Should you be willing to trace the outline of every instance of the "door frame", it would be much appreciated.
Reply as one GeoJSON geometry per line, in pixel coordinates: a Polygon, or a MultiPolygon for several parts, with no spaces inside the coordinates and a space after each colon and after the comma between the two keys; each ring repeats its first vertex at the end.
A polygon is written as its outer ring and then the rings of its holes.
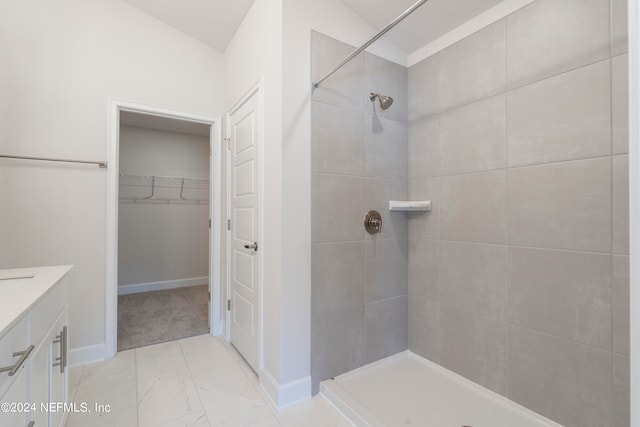
{"type": "MultiPolygon", "coordinates": [[[[257,161],[259,169],[258,178],[259,184],[258,193],[258,223],[259,231],[257,236],[260,247],[264,248],[264,131],[264,80],[262,76],[226,113],[225,142],[230,138],[231,130],[231,115],[237,111],[248,99],[257,93],[258,99],[258,127],[260,131],[257,150],[257,161]]],[[[258,376],[263,366],[264,313],[263,286],[264,258],[262,249],[257,252],[259,269],[257,276],[257,289],[258,301],[257,306],[258,326],[258,376]]],[[[232,188],[231,171],[231,148],[227,144],[226,155],[226,180],[227,184],[226,205],[227,220],[231,220],[231,192],[232,188]]],[[[229,300],[231,293],[231,231],[227,226],[226,253],[226,280],[225,299],[229,300]]],[[[226,309],[225,324],[224,328],[226,341],[231,343],[230,318],[231,312],[226,309]]]]}
{"type": "Polygon", "coordinates": [[[117,306],[118,288],[117,284],[118,262],[118,205],[119,191],[118,187],[119,157],[120,112],[124,111],[202,123],[210,126],[210,192],[209,213],[211,221],[211,227],[209,231],[209,290],[211,297],[209,303],[209,326],[211,335],[220,335],[222,331],[221,259],[222,239],[221,231],[222,217],[222,121],[220,117],[213,117],[182,111],[110,98],[109,103],[108,130],[108,147],[107,195],[106,260],[105,355],[108,360],[117,354],[117,306]]]}

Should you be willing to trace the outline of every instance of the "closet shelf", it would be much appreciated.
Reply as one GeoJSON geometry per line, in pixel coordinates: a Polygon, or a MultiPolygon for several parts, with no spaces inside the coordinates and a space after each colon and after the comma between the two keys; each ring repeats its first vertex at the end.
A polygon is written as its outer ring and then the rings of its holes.
{"type": "Polygon", "coordinates": [[[392,211],[427,211],[427,212],[432,210],[431,201],[395,201],[391,200],[389,203],[389,210],[392,211]]]}
{"type": "Polygon", "coordinates": [[[124,203],[174,204],[207,204],[209,201],[209,179],[205,178],[186,177],[151,175],[143,175],[122,173],[120,176],[119,187],[120,191],[119,200],[124,203]]]}

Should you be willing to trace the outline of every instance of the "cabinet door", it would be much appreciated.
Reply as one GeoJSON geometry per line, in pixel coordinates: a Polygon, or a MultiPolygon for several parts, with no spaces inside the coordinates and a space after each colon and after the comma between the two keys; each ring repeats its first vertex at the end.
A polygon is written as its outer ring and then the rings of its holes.
{"type": "MultiPolygon", "coordinates": [[[[18,405],[27,403],[27,373],[23,370],[11,385],[5,394],[0,400],[0,402],[5,403],[18,405]]],[[[6,412],[2,411],[0,414],[0,425],[3,427],[27,427],[29,412],[18,411],[14,412],[6,412]]],[[[23,409],[16,406],[16,409],[23,409]]]]}
{"type": "Polygon", "coordinates": [[[57,405],[67,402],[67,372],[65,364],[66,348],[66,335],[67,311],[65,310],[58,318],[34,353],[31,368],[31,399],[38,409],[32,416],[35,426],[50,427],[59,427],[65,419],[64,408],[57,405]],[[40,410],[42,404],[52,410],[49,412],[40,410]]]}
{"type": "Polygon", "coordinates": [[[36,406],[36,411],[31,414],[32,416],[31,420],[35,422],[35,427],[48,426],[49,416],[42,406],[44,404],[45,408],[49,401],[49,376],[50,372],[49,368],[50,350],[47,338],[42,344],[38,345],[32,354],[31,367],[31,400],[36,406]]]}
{"type": "MultiPolygon", "coordinates": [[[[53,330],[51,344],[51,357],[49,365],[50,373],[50,402],[67,402],[67,380],[68,376],[67,367],[67,318],[65,309],[63,314],[58,320],[53,330]]],[[[57,427],[61,426],[66,417],[66,413],[62,411],[58,411],[50,413],[50,427],[57,427]]]]}

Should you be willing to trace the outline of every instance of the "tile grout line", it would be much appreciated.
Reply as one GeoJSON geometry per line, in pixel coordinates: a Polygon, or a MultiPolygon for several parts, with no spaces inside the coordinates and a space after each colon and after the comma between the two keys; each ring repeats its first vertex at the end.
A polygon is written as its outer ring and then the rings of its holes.
{"type": "Polygon", "coordinates": [[[505,349],[505,375],[504,396],[510,398],[510,374],[509,370],[510,338],[510,326],[508,322],[510,309],[510,278],[509,257],[510,253],[509,246],[509,220],[508,216],[509,196],[509,175],[508,171],[509,159],[509,144],[508,135],[509,117],[507,84],[508,78],[508,50],[507,17],[502,18],[504,25],[504,74],[505,78],[504,107],[504,147],[505,151],[504,196],[503,214],[505,223],[505,261],[506,276],[505,291],[505,309],[503,322],[504,320],[506,324],[505,349]]]}
{"type": "Polygon", "coordinates": [[[614,172],[613,168],[614,164],[613,160],[614,148],[614,127],[613,110],[614,106],[613,93],[614,88],[613,83],[614,78],[613,73],[612,45],[613,39],[613,0],[609,0],[609,86],[609,121],[610,151],[610,159],[609,163],[610,169],[610,187],[611,191],[610,196],[610,233],[611,239],[610,248],[611,252],[610,263],[610,322],[610,373],[609,377],[611,389],[610,396],[610,402],[611,412],[609,421],[613,426],[615,418],[613,410],[614,404],[614,357],[613,353],[614,347],[614,297],[613,293],[614,279],[613,251],[614,247],[614,172]]]}
{"type": "Polygon", "coordinates": [[[176,340],[179,348],[180,349],[180,353],[187,368],[188,374],[189,372],[189,377],[194,386],[196,392],[205,418],[209,426],[211,426],[210,420],[208,418],[207,412],[206,412],[204,403],[199,388],[196,384],[191,367],[191,366],[186,359],[184,352],[184,348],[182,346],[182,339],[178,339],[180,340],[176,340]]]}
{"type": "Polygon", "coordinates": [[[614,192],[613,151],[613,110],[614,106],[613,97],[613,59],[612,55],[613,31],[613,0],[609,0],[609,5],[609,145],[609,178],[611,181],[611,192],[609,201],[611,208],[609,215],[610,220],[611,252],[611,259],[610,272],[611,282],[609,307],[609,311],[611,323],[610,330],[611,334],[610,343],[610,364],[609,379],[611,387],[610,399],[611,413],[609,422],[613,425],[615,418],[613,411],[614,403],[614,377],[613,346],[615,329],[614,326],[614,297],[613,292],[614,268],[613,264],[614,232],[614,227],[613,223],[615,219],[613,214],[614,200],[614,192]]]}
{"type": "MultiPolygon", "coordinates": [[[[134,367],[135,389],[136,416],[136,426],[140,426],[139,402],[139,398],[138,375],[138,359],[137,350],[133,348],[134,367]]],[[[116,354],[117,357],[117,351],[116,354]]]]}

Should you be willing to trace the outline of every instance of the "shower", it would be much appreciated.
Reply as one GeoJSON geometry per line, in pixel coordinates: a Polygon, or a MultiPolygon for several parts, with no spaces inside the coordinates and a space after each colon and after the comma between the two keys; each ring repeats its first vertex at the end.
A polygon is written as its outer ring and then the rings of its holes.
{"type": "Polygon", "coordinates": [[[371,92],[369,95],[369,98],[373,103],[377,97],[378,98],[380,105],[381,109],[384,110],[388,109],[391,106],[393,102],[393,98],[389,96],[382,95],[378,93],[371,92]]]}

